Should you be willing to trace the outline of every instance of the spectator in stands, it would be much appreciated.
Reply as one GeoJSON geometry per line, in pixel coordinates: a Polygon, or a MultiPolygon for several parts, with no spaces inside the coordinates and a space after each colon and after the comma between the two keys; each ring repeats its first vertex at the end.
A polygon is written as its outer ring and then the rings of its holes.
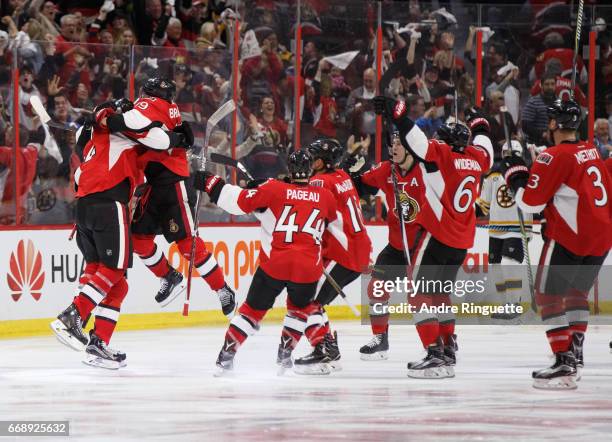
{"type": "Polygon", "coordinates": [[[473,78],[469,73],[464,73],[459,79],[457,83],[457,91],[458,97],[463,97],[470,105],[474,106],[475,94],[475,82],[473,78]]]}
{"type": "Polygon", "coordinates": [[[524,107],[522,113],[521,127],[527,138],[527,142],[539,145],[548,145],[552,140],[550,141],[547,126],[548,121],[547,112],[547,106],[551,104],[555,99],[556,76],[553,74],[545,74],[542,80],[542,89],[540,94],[530,97],[524,107]]]}
{"type": "Polygon", "coordinates": [[[161,0],[135,0],[133,3],[132,22],[140,24],[135,28],[138,42],[141,45],[152,45],[152,39],[155,33],[157,38],[163,38],[166,26],[168,22],[169,16],[164,13],[161,0]]]}
{"type": "MultiPolygon", "coordinates": [[[[241,87],[243,95],[243,102],[250,110],[257,109],[264,96],[272,95],[275,96],[276,88],[276,83],[281,77],[283,66],[281,61],[276,51],[275,43],[276,37],[271,29],[260,33],[261,42],[260,44],[262,53],[258,56],[250,58],[244,61],[241,71],[241,87]]],[[[275,98],[275,102],[279,101],[275,98]]]]}
{"type": "Polygon", "coordinates": [[[594,124],[594,143],[596,147],[597,147],[602,158],[605,159],[612,155],[612,143],[610,139],[610,127],[607,119],[602,118],[598,118],[594,124]]]}
{"type": "Polygon", "coordinates": [[[363,73],[363,81],[362,85],[351,92],[347,101],[347,121],[354,121],[354,116],[356,113],[360,115],[362,119],[360,126],[365,133],[370,135],[374,135],[376,131],[376,116],[373,110],[372,99],[376,93],[376,76],[375,72],[372,68],[368,68],[363,73]]]}
{"type": "Polygon", "coordinates": [[[25,223],[27,218],[27,195],[31,187],[36,174],[39,145],[30,144],[28,130],[23,126],[19,126],[20,156],[15,156],[14,151],[14,144],[13,126],[8,126],[4,134],[4,139],[0,146],[0,224],[25,223]],[[19,161],[19,181],[15,185],[16,176],[16,160],[19,161]],[[16,206],[19,206],[20,218],[16,220],[16,206]],[[15,188],[18,190],[15,198],[15,188]]]}
{"type": "Polygon", "coordinates": [[[440,127],[444,122],[443,118],[444,116],[444,107],[432,105],[426,111],[424,100],[419,96],[410,95],[407,101],[415,104],[415,111],[412,112],[415,117],[415,124],[419,126],[427,136],[428,138],[432,138],[440,127]]]}
{"type": "Polygon", "coordinates": [[[59,27],[57,23],[56,18],[58,11],[55,3],[49,0],[33,0],[28,9],[28,15],[38,21],[42,27],[42,35],[49,34],[55,38],[59,34],[59,27]]]}
{"type": "Polygon", "coordinates": [[[515,85],[517,80],[519,77],[519,69],[516,67],[509,69],[503,67],[497,71],[493,82],[486,87],[486,96],[491,97],[494,92],[498,92],[503,93],[504,103],[512,117],[512,122],[515,126],[518,122],[520,105],[520,93],[518,89],[515,85]]]}
{"type": "Polygon", "coordinates": [[[505,104],[505,98],[503,92],[494,89],[489,95],[486,102],[486,113],[490,128],[490,138],[492,142],[494,151],[494,158],[496,161],[502,159],[502,147],[506,140],[505,135],[505,124],[508,128],[510,137],[513,138],[516,136],[516,127],[513,122],[511,114],[507,112],[502,112],[501,109],[505,104]]]}
{"type": "MultiPolygon", "coordinates": [[[[19,122],[28,130],[33,130],[34,128],[33,117],[35,116],[29,101],[31,96],[38,96],[42,101],[42,96],[39,90],[34,84],[34,72],[33,67],[27,63],[20,67],[20,74],[18,95],[19,99],[19,122]]],[[[10,116],[13,112],[13,100],[8,100],[8,110],[10,116]]]]}
{"type": "MultiPolygon", "coordinates": [[[[164,33],[161,37],[158,37],[159,33],[156,33],[153,37],[152,41],[154,45],[161,46],[173,49],[181,49],[181,53],[185,53],[186,46],[182,38],[182,23],[177,17],[170,17],[164,33]]],[[[164,56],[167,58],[173,58],[174,53],[169,52],[164,56]]]]}
{"type": "Polygon", "coordinates": [[[287,123],[278,117],[275,111],[276,107],[274,99],[271,95],[263,97],[259,110],[258,117],[258,122],[265,128],[271,129],[279,133],[280,137],[280,144],[286,146],[288,142],[287,135],[287,123]]]}
{"type": "MultiPolygon", "coordinates": [[[[537,79],[540,79],[545,72],[545,66],[549,59],[556,58],[561,62],[562,70],[561,76],[570,78],[573,70],[573,57],[574,53],[573,49],[565,48],[565,42],[562,35],[557,32],[550,32],[545,37],[543,43],[545,50],[537,57],[536,62],[529,74],[529,78],[532,83],[537,79]]],[[[586,83],[588,79],[587,71],[580,55],[577,56],[577,83],[586,83]]]]}
{"type": "Polygon", "coordinates": [[[60,20],[61,27],[59,36],[57,36],[55,44],[57,53],[63,56],[60,60],[60,69],[59,73],[61,84],[65,83],[68,79],[75,71],[79,70],[79,80],[83,82],[89,86],[91,81],[87,62],[92,55],[86,46],[79,45],[80,37],[77,30],[78,18],[74,15],[68,14],[63,16],[60,20]]]}
{"type": "Polygon", "coordinates": [[[440,38],[438,44],[438,49],[434,56],[433,63],[439,70],[439,76],[441,80],[456,84],[459,77],[465,73],[465,69],[463,60],[455,55],[454,50],[455,37],[453,33],[449,31],[445,31],[440,34],[440,38]]]}

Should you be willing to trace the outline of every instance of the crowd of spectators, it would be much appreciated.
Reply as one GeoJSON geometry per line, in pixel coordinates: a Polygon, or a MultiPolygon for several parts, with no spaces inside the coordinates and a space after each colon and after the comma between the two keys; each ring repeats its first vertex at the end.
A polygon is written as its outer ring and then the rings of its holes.
{"type": "MultiPolygon", "coordinates": [[[[549,142],[544,108],[556,97],[573,94],[586,111],[587,62],[578,57],[578,84],[571,90],[574,27],[570,25],[569,6],[554,2],[545,7],[529,1],[507,6],[483,4],[488,24],[478,27],[477,7],[466,1],[383,1],[383,82],[379,86],[376,75],[376,3],[363,0],[302,0],[301,21],[303,38],[300,55],[300,75],[296,75],[295,27],[297,2],[293,0],[32,0],[6,0],[0,10],[0,224],[25,223],[71,223],[74,205],[71,178],[79,160],[74,156],[74,132],[97,103],[122,97],[137,97],[140,84],[154,74],[171,77],[177,85],[176,101],[184,118],[195,126],[196,144],[201,146],[207,119],[227,98],[238,97],[237,115],[223,120],[211,138],[211,148],[219,153],[240,157],[256,178],[284,176],[286,152],[295,146],[296,115],[300,115],[300,145],[320,136],[338,138],[352,155],[362,155],[370,163],[387,157],[387,150],[376,145],[376,118],[370,101],[379,91],[407,102],[411,116],[430,138],[448,118],[462,119],[466,108],[476,105],[476,34],[483,33],[482,109],[490,120],[496,156],[500,158],[506,130],[526,145],[544,146],[549,142]],[[31,95],[40,96],[56,125],[43,126],[29,104],[31,95]],[[15,156],[15,115],[19,122],[20,155],[15,156]],[[240,25],[237,66],[234,61],[234,39],[238,21],[240,25]],[[19,161],[21,173],[17,183],[15,170],[19,161]]],[[[588,30],[597,31],[595,142],[602,156],[609,156],[612,149],[609,134],[612,121],[612,52],[607,21],[612,18],[612,12],[603,7],[601,15],[587,16],[581,47],[587,43],[588,30]]],[[[363,201],[368,219],[375,217],[374,200],[363,201]]],[[[201,219],[217,216],[208,209],[201,219]]]]}

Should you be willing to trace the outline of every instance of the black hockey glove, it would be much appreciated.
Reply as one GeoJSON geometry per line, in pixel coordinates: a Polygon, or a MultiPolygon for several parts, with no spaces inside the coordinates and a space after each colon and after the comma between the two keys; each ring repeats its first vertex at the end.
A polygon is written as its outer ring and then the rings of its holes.
{"type": "Polygon", "coordinates": [[[382,116],[395,125],[402,135],[404,135],[410,131],[414,125],[414,122],[408,118],[408,107],[405,101],[397,101],[394,99],[384,96],[376,96],[373,100],[373,104],[375,113],[382,116]]]}
{"type": "Polygon", "coordinates": [[[501,171],[505,179],[507,184],[512,190],[516,194],[519,188],[524,188],[527,184],[529,176],[529,170],[523,158],[515,154],[503,158],[500,165],[501,171]]]}
{"type": "Polygon", "coordinates": [[[194,187],[198,190],[203,191],[209,195],[211,202],[216,204],[222,189],[225,184],[225,182],[222,178],[207,171],[197,171],[195,175],[194,182],[194,187]]]}
{"type": "Polygon", "coordinates": [[[115,110],[119,110],[123,113],[125,113],[133,109],[134,105],[133,106],[133,102],[126,98],[122,98],[115,101],[114,102],[114,108],[115,110]]]}
{"type": "Polygon", "coordinates": [[[490,126],[488,121],[485,116],[480,109],[475,107],[472,107],[465,111],[465,115],[466,121],[472,133],[473,138],[474,137],[479,134],[489,136],[490,132],[490,126]]]}
{"type": "Polygon", "coordinates": [[[174,133],[178,133],[184,135],[184,143],[181,147],[188,149],[192,149],[194,142],[194,137],[193,132],[189,123],[184,120],[181,124],[176,126],[173,130],[174,133]]]}

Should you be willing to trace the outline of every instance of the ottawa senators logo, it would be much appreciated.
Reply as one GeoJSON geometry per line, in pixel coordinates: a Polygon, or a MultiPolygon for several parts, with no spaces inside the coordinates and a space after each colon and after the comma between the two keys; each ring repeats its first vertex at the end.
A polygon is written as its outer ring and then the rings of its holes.
{"type": "Polygon", "coordinates": [[[174,219],[170,219],[169,224],[169,231],[172,233],[176,233],[178,232],[179,228],[178,224],[176,223],[174,219]]]}
{"type": "MultiPolygon", "coordinates": [[[[404,223],[412,223],[416,218],[420,210],[420,207],[417,201],[406,193],[404,192],[399,193],[400,206],[402,214],[402,218],[404,223]]],[[[397,217],[397,209],[395,209],[395,213],[397,217]]]]}
{"type": "Polygon", "coordinates": [[[512,207],[515,203],[514,197],[510,194],[508,187],[504,184],[499,187],[497,191],[497,202],[500,207],[504,208],[508,208],[512,207]]]}

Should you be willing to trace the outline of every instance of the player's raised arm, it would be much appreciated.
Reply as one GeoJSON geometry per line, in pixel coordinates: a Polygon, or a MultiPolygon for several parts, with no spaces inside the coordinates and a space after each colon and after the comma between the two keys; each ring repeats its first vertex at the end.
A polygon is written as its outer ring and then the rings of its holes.
{"type": "Polygon", "coordinates": [[[373,101],[376,114],[384,116],[398,128],[402,144],[418,158],[424,161],[435,161],[430,152],[428,139],[425,134],[408,116],[408,107],[405,101],[397,101],[391,98],[383,96],[376,96],[373,101]]]}
{"type": "Polygon", "coordinates": [[[264,207],[269,204],[270,197],[270,193],[264,182],[259,188],[251,189],[244,189],[238,186],[227,183],[220,177],[207,171],[198,171],[195,175],[194,185],[196,189],[204,192],[208,194],[212,202],[222,209],[231,214],[236,215],[243,215],[264,207]]]}

